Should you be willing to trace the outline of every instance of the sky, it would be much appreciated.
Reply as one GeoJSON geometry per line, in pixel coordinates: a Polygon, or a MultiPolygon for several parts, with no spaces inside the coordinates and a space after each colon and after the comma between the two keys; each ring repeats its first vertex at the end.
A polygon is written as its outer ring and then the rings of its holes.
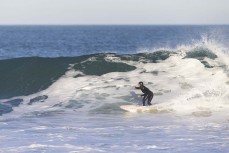
{"type": "Polygon", "coordinates": [[[184,24],[229,24],[229,0],[0,0],[0,25],[13,25],[17,24],[22,25],[32,24],[33,25],[39,24],[40,25],[44,24],[59,25],[99,25],[110,25],[128,24],[145,25],[184,24]]]}

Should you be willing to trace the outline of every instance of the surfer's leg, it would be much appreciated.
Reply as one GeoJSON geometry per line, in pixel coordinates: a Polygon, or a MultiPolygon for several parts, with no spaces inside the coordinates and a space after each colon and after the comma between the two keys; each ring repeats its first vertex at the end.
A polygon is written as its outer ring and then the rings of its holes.
{"type": "Polygon", "coordinates": [[[148,101],[148,105],[153,105],[151,103],[152,97],[153,96],[149,96],[148,101]]]}
{"type": "Polygon", "coordinates": [[[146,94],[143,98],[143,106],[145,106],[145,101],[147,100],[147,96],[146,94]]]}
{"type": "Polygon", "coordinates": [[[148,105],[152,105],[151,102],[153,98],[153,94],[149,94],[151,95],[148,95],[148,105]]]}

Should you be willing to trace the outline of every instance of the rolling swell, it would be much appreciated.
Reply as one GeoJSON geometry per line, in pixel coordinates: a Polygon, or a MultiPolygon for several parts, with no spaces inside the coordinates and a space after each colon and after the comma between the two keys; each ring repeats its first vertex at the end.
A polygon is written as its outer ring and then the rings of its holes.
{"type": "MultiPolygon", "coordinates": [[[[107,73],[114,72],[126,72],[131,71],[136,69],[136,67],[132,65],[128,65],[126,61],[132,61],[146,63],[157,63],[163,60],[165,60],[172,55],[173,56],[179,55],[179,52],[165,51],[161,50],[151,53],[125,54],[120,55],[112,53],[101,54],[97,54],[74,57],[61,57],[55,58],[33,57],[18,58],[10,59],[0,60],[0,101],[1,99],[5,102],[0,102],[0,115],[13,111],[13,108],[19,106],[23,101],[20,96],[26,96],[46,89],[64,75],[68,76],[66,72],[70,70],[76,71],[82,73],[74,73],[70,77],[78,78],[82,76],[93,75],[100,76],[107,73]]],[[[201,61],[201,62],[206,68],[210,68],[215,67],[206,61],[205,62],[205,58],[214,60],[217,56],[209,48],[198,47],[188,51],[183,58],[193,58],[201,61]]],[[[38,95],[38,97],[31,97],[27,102],[28,106],[38,102],[44,102],[50,97],[47,95],[38,95]]]]}
{"type": "Polygon", "coordinates": [[[72,63],[74,69],[82,72],[86,75],[100,75],[111,72],[123,72],[130,71],[135,69],[135,67],[124,63],[118,62],[114,62],[105,60],[106,54],[96,54],[94,55],[90,55],[75,57],[65,57],[53,58],[33,57],[19,58],[3,60],[0,61],[0,99],[5,99],[17,96],[28,95],[43,90],[47,88],[54,82],[66,73],[72,63]],[[87,60],[92,58],[95,60],[87,60]]]}
{"type": "MultiPolygon", "coordinates": [[[[5,99],[13,97],[32,94],[38,92],[47,88],[54,82],[66,73],[70,69],[82,72],[84,76],[85,75],[95,75],[100,76],[107,73],[114,72],[125,72],[130,71],[136,69],[136,67],[125,63],[121,62],[122,60],[127,61],[135,61],[150,62],[155,63],[167,59],[171,55],[177,54],[176,52],[166,51],[161,50],[151,53],[125,54],[121,55],[111,53],[97,54],[87,55],[75,57],[60,57],[56,58],[34,57],[28,57],[0,60],[0,99],[5,99]],[[119,58],[120,60],[116,61],[108,60],[110,59],[106,57],[119,58]]],[[[201,61],[207,68],[211,68],[208,63],[203,60],[205,56],[206,57],[212,59],[218,58],[212,51],[207,48],[199,47],[187,52],[185,58],[195,58],[201,61]]],[[[79,75],[74,77],[81,77],[79,75]]]]}
{"type": "Polygon", "coordinates": [[[58,58],[56,59],[45,58],[35,57],[30,57],[26,58],[21,58],[5,60],[0,61],[0,71],[1,75],[0,78],[1,82],[0,91],[0,99],[13,97],[15,96],[26,95],[37,92],[46,88],[54,81],[64,74],[68,66],[67,60],[58,58]]]}

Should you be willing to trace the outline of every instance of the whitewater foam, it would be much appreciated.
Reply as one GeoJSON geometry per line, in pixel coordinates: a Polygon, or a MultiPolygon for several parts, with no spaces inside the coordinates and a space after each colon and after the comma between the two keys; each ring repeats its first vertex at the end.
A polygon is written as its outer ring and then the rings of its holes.
{"type": "MultiPolygon", "coordinates": [[[[133,55],[117,55],[113,53],[94,55],[85,57],[81,60],[76,59],[81,63],[70,63],[64,75],[58,79],[50,86],[46,89],[36,93],[26,96],[21,96],[10,98],[13,99],[18,98],[23,99],[23,103],[18,107],[14,107],[13,114],[19,114],[30,113],[34,111],[72,111],[71,110],[87,113],[94,112],[103,113],[102,109],[112,109],[120,113],[116,106],[124,104],[135,104],[131,99],[130,91],[134,91],[134,87],[140,80],[153,91],[155,96],[152,102],[161,110],[169,110],[179,114],[184,114],[198,116],[210,116],[217,112],[224,112],[229,109],[229,84],[228,86],[229,78],[228,61],[227,49],[214,41],[210,41],[203,36],[202,40],[190,45],[181,45],[173,49],[165,49],[165,54],[161,51],[150,53],[150,52],[133,55]],[[105,71],[102,70],[103,73],[89,73],[86,67],[97,64],[103,69],[103,64],[101,60],[110,64],[104,66],[105,71]],[[38,100],[31,104],[31,99],[37,98],[38,100]],[[109,70],[109,66],[113,67],[115,71],[113,72],[109,70]],[[137,69],[130,69],[125,66],[132,66],[137,69]],[[120,73],[116,67],[123,71],[120,73]],[[193,56],[187,56],[191,52],[193,56]],[[117,66],[111,64],[117,62],[117,66]],[[176,52],[170,52],[175,49],[176,52]],[[119,65],[123,63],[127,65],[119,65]],[[155,60],[150,59],[151,57],[155,60]]],[[[135,92],[140,93],[140,91],[135,92]]]]}

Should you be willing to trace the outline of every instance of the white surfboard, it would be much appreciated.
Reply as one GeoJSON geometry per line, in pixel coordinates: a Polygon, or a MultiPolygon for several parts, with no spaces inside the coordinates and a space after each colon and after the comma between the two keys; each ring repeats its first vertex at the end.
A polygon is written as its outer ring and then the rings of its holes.
{"type": "Polygon", "coordinates": [[[131,105],[122,105],[119,107],[123,110],[134,113],[156,113],[154,114],[159,113],[170,113],[174,112],[174,110],[170,108],[160,106],[156,104],[156,105],[147,106],[131,105]]]}
{"type": "Polygon", "coordinates": [[[134,101],[134,105],[121,105],[120,108],[126,111],[131,112],[136,112],[140,113],[147,112],[154,113],[158,113],[162,110],[158,110],[158,107],[154,105],[148,106],[142,106],[142,101],[141,97],[140,97],[133,91],[131,91],[130,94],[132,98],[131,97],[131,101],[134,101]]]}
{"type": "Polygon", "coordinates": [[[121,105],[120,108],[126,111],[136,113],[141,113],[145,112],[154,113],[158,113],[161,111],[156,108],[158,107],[152,106],[146,106],[132,105],[121,105]]]}

